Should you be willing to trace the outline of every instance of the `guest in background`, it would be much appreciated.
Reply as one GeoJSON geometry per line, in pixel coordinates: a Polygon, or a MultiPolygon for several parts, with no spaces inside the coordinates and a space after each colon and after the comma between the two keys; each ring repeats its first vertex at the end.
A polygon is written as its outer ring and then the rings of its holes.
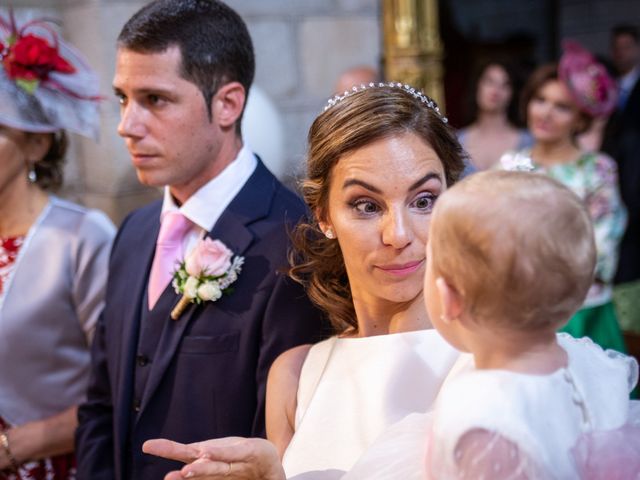
{"type": "Polygon", "coordinates": [[[502,154],[509,150],[516,150],[531,146],[533,140],[526,130],[518,128],[517,113],[517,104],[515,100],[516,76],[508,64],[496,61],[491,61],[481,67],[472,91],[473,98],[470,103],[471,107],[471,123],[466,127],[458,131],[459,141],[468,153],[470,158],[470,163],[465,171],[465,175],[477,170],[485,170],[493,167],[502,154]]]}
{"type": "Polygon", "coordinates": [[[55,34],[50,26],[38,21],[18,26],[11,14],[9,19],[0,16],[0,226],[0,468],[0,479],[75,479],[73,441],[77,420],[77,406],[85,398],[90,366],[89,343],[104,301],[108,255],[115,228],[104,214],[60,199],[50,193],[62,184],[62,165],[67,145],[66,130],[95,138],[98,130],[98,79],[80,55],[55,34]]]}
{"type": "Polygon", "coordinates": [[[575,42],[565,42],[565,51],[559,63],[541,66],[532,74],[523,92],[523,105],[526,109],[528,126],[535,140],[533,147],[505,154],[501,160],[503,168],[531,168],[538,172],[547,174],[569,187],[584,201],[593,221],[597,250],[597,259],[594,281],[583,306],[562,329],[576,337],[589,336],[603,347],[624,351],[625,347],[612,300],[612,280],[616,268],[619,242],[625,227],[626,213],[620,198],[616,165],[610,157],[600,152],[584,152],[577,146],[576,137],[587,129],[592,119],[610,113],[616,101],[615,85],[604,67],[595,61],[591,54],[575,42]]]}
{"type": "Polygon", "coordinates": [[[640,333],[640,35],[637,27],[630,25],[620,25],[612,30],[612,58],[619,74],[617,82],[619,91],[618,101],[606,127],[602,149],[614,158],[618,167],[621,196],[629,215],[628,224],[620,245],[620,257],[615,278],[614,299],[621,315],[621,323],[625,329],[640,333]]]}
{"type": "Polygon", "coordinates": [[[380,81],[380,76],[377,70],[370,66],[362,65],[350,68],[341,73],[336,82],[334,89],[334,93],[341,94],[352,89],[353,86],[359,86],[363,84],[367,85],[372,82],[376,82],[380,81]]]}

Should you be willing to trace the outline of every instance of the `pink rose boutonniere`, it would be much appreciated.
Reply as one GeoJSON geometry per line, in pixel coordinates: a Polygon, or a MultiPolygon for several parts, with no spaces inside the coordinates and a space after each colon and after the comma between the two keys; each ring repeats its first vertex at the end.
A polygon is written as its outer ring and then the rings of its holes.
{"type": "Polygon", "coordinates": [[[206,301],[216,301],[225,293],[230,293],[230,285],[236,281],[244,262],[244,257],[236,256],[221,241],[205,238],[199,242],[188,257],[181,263],[173,275],[173,285],[176,293],[183,295],[171,314],[171,318],[176,321],[187,306],[191,303],[199,304],[206,301]]]}

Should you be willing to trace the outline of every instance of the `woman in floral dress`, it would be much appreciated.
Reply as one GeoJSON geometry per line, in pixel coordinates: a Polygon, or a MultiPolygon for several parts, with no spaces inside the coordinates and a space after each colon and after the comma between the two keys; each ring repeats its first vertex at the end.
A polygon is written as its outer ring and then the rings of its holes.
{"type": "Polygon", "coordinates": [[[584,200],[592,218],[597,249],[597,261],[594,282],[581,309],[572,318],[563,330],[576,337],[588,336],[603,347],[624,351],[624,343],[612,301],[612,281],[617,264],[618,247],[626,222],[626,212],[620,198],[615,161],[602,152],[581,150],[576,141],[578,135],[587,130],[593,119],[608,114],[615,104],[615,85],[602,66],[595,62],[590,53],[574,42],[566,42],[564,53],[559,63],[542,66],[533,73],[524,89],[522,104],[525,108],[528,127],[536,142],[531,148],[505,154],[501,160],[501,167],[508,169],[528,168],[547,175],[563,183],[584,200]]]}
{"type": "Polygon", "coordinates": [[[13,17],[0,17],[0,480],[69,480],[75,478],[74,435],[77,422],[76,407],[84,398],[88,381],[90,357],[88,344],[103,303],[109,249],[115,229],[104,214],[60,199],[47,193],[62,183],[62,161],[67,145],[65,129],[94,138],[98,127],[96,77],[77,53],[57,38],[49,26],[36,21],[18,27],[13,17]]]}

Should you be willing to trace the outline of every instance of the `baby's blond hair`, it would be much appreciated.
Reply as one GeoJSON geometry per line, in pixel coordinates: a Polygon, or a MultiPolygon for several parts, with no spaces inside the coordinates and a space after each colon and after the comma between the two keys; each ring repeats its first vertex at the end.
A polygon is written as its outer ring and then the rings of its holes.
{"type": "Polygon", "coordinates": [[[463,296],[466,310],[479,321],[509,323],[496,326],[531,330],[562,326],[581,305],[593,280],[596,256],[594,234],[590,218],[582,202],[575,194],[558,182],[542,174],[526,172],[493,171],[473,174],[439,197],[431,222],[430,241],[432,245],[434,273],[443,278],[463,296]]]}

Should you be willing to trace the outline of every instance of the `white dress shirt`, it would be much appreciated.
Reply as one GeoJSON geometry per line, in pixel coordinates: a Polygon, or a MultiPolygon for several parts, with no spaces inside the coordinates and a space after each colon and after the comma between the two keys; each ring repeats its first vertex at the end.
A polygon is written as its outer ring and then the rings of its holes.
{"type": "Polygon", "coordinates": [[[194,193],[182,206],[177,206],[168,186],[165,187],[161,216],[161,221],[165,214],[171,211],[179,210],[183,215],[194,223],[193,228],[188,232],[183,241],[183,250],[186,256],[203,236],[212,229],[224,211],[239,192],[257,167],[257,159],[246,144],[239,152],[237,156],[224,170],[194,193]]]}

